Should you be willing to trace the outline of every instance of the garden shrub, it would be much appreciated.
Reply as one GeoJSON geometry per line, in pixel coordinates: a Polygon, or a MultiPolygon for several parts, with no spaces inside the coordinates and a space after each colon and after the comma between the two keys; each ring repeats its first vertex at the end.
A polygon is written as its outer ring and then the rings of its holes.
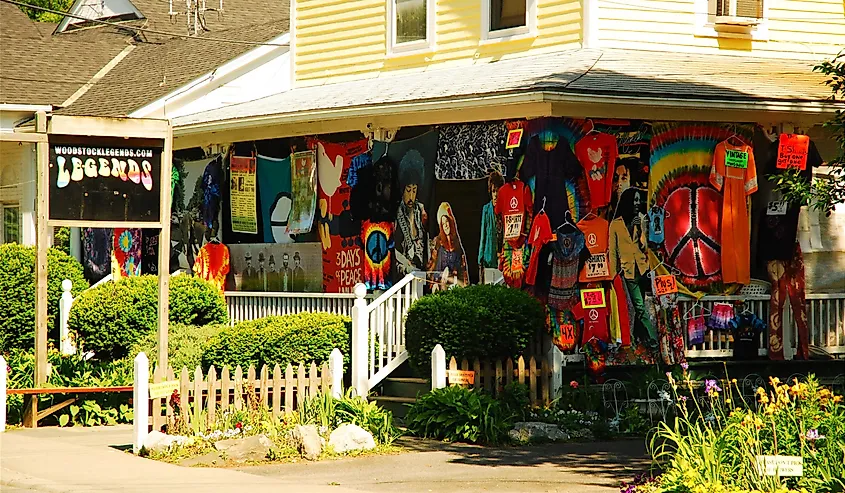
{"type": "MultiPolygon", "coordinates": [[[[169,327],[168,342],[168,363],[178,373],[185,366],[191,373],[196,368],[202,365],[202,356],[208,343],[224,326],[220,324],[212,324],[201,326],[189,325],[178,323],[171,323],[169,327]]],[[[133,358],[140,352],[144,352],[148,357],[150,362],[157,362],[157,331],[149,331],[140,341],[134,345],[130,354],[133,358]]]]}
{"type": "Polygon", "coordinates": [[[506,441],[515,418],[501,403],[482,391],[458,386],[452,386],[434,390],[420,397],[410,409],[405,419],[408,429],[417,436],[463,442],[487,444],[497,444],[506,441]]]}
{"type": "Polygon", "coordinates": [[[225,365],[233,368],[239,365],[245,370],[252,364],[258,369],[265,364],[271,368],[277,363],[284,369],[289,363],[295,365],[301,362],[308,364],[313,361],[320,365],[328,360],[333,349],[337,348],[344,354],[344,365],[348,368],[351,343],[351,319],[345,316],[326,313],[304,313],[276,316],[241,322],[231,327],[226,327],[221,330],[209,341],[202,358],[203,366],[206,370],[212,365],[219,369],[225,365]]]}
{"type": "MultiPolygon", "coordinates": [[[[76,333],[77,339],[85,351],[93,351],[98,358],[118,359],[126,356],[133,345],[140,342],[148,333],[155,333],[157,326],[157,278],[153,276],[138,276],[104,283],[81,294],[74,302],[69,319],[69,328],[76,333]]],[[[171,279],[169,299],[169,322],[174,323],[201,325],[227,322],[225,301],[222,294],[211,283],[189,276],[176,276],[171,279]]]]}
{"type": "Polygon", "coordinates": [[[517,356],[522,353],[533,336],[544,328],[544,309],[537,300],[525,292],[499,285],[476,285],[463,288],[455,288],[425,296],[416,301],[409,310],[406,321],[406,347],[409,352],[411,364],[422,373],[428,374],[432,349],[438,344],[442,345],[447,357],[474,359],[498,359],[517,356]]]}
{"type": "MultiPolygon", "coordinates": [[[[13,349],[30,349],[34,347],[35,329],[35,251],[34,247],[15,244],[0,245],[0,351],[7,351],[13,349]]],[[[48,253],[48,322],[50,340],[54,341],[58,340],[58,316],[62,281],[68,279],[73,282],[71,293],[76,295],[88,287],[88,282],[84,279],[82,266],[77,260],[55,248],[49,248],[48,253]]]]}

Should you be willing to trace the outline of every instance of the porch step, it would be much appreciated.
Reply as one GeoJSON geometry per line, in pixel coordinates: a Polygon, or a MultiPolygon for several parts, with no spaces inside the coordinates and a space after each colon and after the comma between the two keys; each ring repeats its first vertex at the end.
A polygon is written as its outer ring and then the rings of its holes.
{"type": "Polygon", "coordinates": [[[375,396],[374,399],[381,403],[382,402],[387,402],[402,403],[413,404],[416,402],[416,398],[401,397],[387,396],[375,396]]]}
{"type": "Polygon", "coordinates": [[[415,399],[420,394],[427,393],[432,388],[429,380],[421,378],[405,377],[386,377],[382,383],[381,395],[388,396],[402,397],[415,399]]]}

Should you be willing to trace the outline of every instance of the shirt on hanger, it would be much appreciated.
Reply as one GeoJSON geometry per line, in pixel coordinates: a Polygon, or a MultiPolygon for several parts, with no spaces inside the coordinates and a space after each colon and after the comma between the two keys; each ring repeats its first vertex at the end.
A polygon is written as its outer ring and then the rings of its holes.
{"type": "Polygon", "coordinates": [[[569,208],[569,199],[565,191],[568,183],[577,185],[578,180],[583,181],[583,171],[570,147],[569,143],[563,137],[559,137],[557,145],[549,151],[545,150],[543,143],[538,136],[533,136],[528,145],[522,166],[519,171],[520,178],[525,182],[534,177],[534,213],[539,212],[543,205],[543,198],[546,198],[545,209],[553,228],[563,223],[565,213],[569,208]]]}
{"type": "Polygon", "coordinates": [[[553,240],[555,236],[552,231],[548,217],[543,211],[535,216],[527,241],[532,248],[525,279],[525,283],[529,285],[535,285],[538,268],[540,261],[542,247],[549,242],[553,240]]]}
{"type": "Polygon", "coordinates": [[[578,229],[584,234],[585,240],[585,245],[589,252],[590,256],[585,263],[579,275],[579,282],[592,282],[608,280],[612,278],[610,275],[608,257],[608,247],[609,225],[608,221],[600,217],[596,216],[583,219],[577,223],[578,229]]]}
{"type": "Polygon", "coordinates": [[[530,189],[521,180],[515,180],[504,185],[499,189],[495,206],[495,213],[501,217],[503,228],[503,238],[515,248],[520,248],[524,243],[525,233],[533,205],[530,189]]]}
{"type": "Polygon", "coordinates": [[[596,208],[604,207],[609,204],[611,199],[613,171],[618,154],[617,138],[612,135],[605,133],[590,133],[577,142],[574,149],[575,155],[584,169],[589,189],[591,207],[596,208]]]}
{"type": "Polygon", "coordinates": [[[592,338],[596,338],[607,343],[611,342],[608,321],[608,311],[607,307],[594,308],[584,309],[580,303],[573,309],[573,313],[577,319],[583,320],[584,326],[582,336],[582,345],[587,343],[592,338]]]}
{"type": "Polygon", "coordinates": [[[648,211],[648,242],[659,245],[664,242],[664,227],[665,211],[662,207],[654,206],[648,211]]]}
{"type": "Polygon", "coordinates": [[[760,335],[767,327],[767,324],[757,316],[749,312],[745,312],[738,315],[729,322],[729,328],[733,331],[734,341],[733,355],[735,360],[749,360],[758,358],[758,347],[760,335]]]}

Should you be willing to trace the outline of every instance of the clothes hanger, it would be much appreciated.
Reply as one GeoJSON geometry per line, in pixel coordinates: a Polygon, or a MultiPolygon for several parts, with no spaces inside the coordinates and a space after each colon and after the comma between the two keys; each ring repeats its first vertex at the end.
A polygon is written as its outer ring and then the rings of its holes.
{"type": "Polygon", "coordinates": [[[673,266],[666,264],[662,259],[651,271],[652,278],[657,275],[657,270],[660,266],[664,266],[669,273],[677,277],[681,275],[681,273],[678,269],[673,266]]]}
{"type": "Polygon", "coordinates": [[[564,215],[564,221],[557,229],[559,232],[564,226],[568,226],[574,230],[578,230],[578,229],[572,218],[571,212],[567,209],[564,215]]]}
{"type": "Polygon", "coordinates": [[[594,209],[590,209],[590,210],[585,216],[581,218],[579,222],[586,220],[590,217],[598,217],[597,214],[594,213],[594,209]]]}
{"type": "Polygon", "coordinates": [[[700,316],[705,316],[710,315],[711,311],[697,301],[686,311],[684,315],[683,320],[688,320],[691,318],[695,318],[696,316],[694,312],[695,308],[699,307],[701,310],[700,316]]]}
{"type": "Polygon", "coordinates": [[[542,204],[541,208],[538,212],[538,214],[545,214],[546,196],[543,196],[542,200],[542,204]]]}

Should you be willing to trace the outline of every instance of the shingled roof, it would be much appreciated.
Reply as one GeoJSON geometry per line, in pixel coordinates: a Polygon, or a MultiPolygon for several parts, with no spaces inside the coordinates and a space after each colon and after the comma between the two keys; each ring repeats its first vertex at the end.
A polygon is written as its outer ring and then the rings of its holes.
{"type": "Polygon", "coordinates": [[[128,46],[135,45],[134,49],[68,107],[58,112],[69,114],[104,116],[126,115],[252,49],[256,45],[225,43],[202,39],[210,37],[263,43],[289,31],[290,0],[277,0],[273,2],[257,2],[253,0],[225,0],[223,13],[210,12],[206,16],[206,26],[209,30],[192,39],[182,37],[187,31],[184,15],[170,19],[168,0],[130,0],[145,18],[122,22],[121,27],[97,26],[54,33],[55,24],[34,23],[14,5],[0,2],[0,103],[47,104],[59,107],[72,95],[128,46]],[[172,36],[134,31],[138,27],[176,34],[172,36]]]}

